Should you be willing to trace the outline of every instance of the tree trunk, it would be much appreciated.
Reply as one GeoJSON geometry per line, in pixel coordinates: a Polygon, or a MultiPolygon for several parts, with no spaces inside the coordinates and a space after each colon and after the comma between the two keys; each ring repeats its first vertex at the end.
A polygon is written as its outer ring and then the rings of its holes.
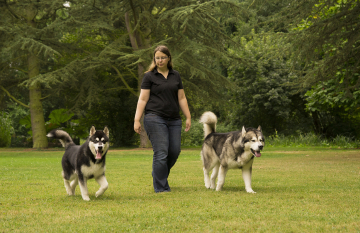
{"type": "MultiPolygon", "coordinates": [[[[45,120],[44,122],[43,108],[41,100],[41,87],[39,83],[35,83],[29,87],[30,103],[31,122],[33,142],[33,148],[44,148],[48,147],[48,141],[46,137],[45,120]]],[[[39,60],[37,56],[31,53],[28,58],[29,78],[31,78],[39,74],[39,60]]]]}
{"type": "MultiPolygon", "coordinates": [[[[42,103],[41,100],[41,87],[40,83],[35,83],[30,86],[29,89],[30,105],[29,103],[31,117],[31,121],[33,144],[33,148],[44,148],[48,147],[48,141],[46,137],[46,133],[44,116],[42,103]]],[[[30,79],[38,75],[40,71],[40,62],[38,57],[31,51],[28,56],[28,74],[30,79]]],[[[26,13],[27,23],[33,27],[36,27],[36,23],[32,20],[36,17],[36,11],[33,7],[29,7],[26,13]]]]}

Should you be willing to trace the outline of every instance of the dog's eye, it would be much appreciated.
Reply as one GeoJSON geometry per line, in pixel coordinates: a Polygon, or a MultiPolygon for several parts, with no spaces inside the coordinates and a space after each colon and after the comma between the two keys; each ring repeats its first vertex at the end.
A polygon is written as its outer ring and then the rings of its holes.
{"type": "Polygon", "coordinates": [[[257,140],[253,139],[250,141],[254,142],[257,140]]]}

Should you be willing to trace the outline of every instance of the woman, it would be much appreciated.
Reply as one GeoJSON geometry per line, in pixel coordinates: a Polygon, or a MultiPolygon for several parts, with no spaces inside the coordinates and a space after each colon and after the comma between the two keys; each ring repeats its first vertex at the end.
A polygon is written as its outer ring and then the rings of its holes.
{"type": "Polygon", "coordinates": [[[134,121],[134,129],[136,133],[140,134],[141,130],[141,126],[140,119],[145,109],[144,123],[144,127],[153,147],[153,170],[152,172],[154,189],[156,193],[161,192],[169,192],[171,191],[167,180],[171,169],[174,165],[180,153],[182,123],[179,112],[180,107],[186,118],[186,132],[191,128],[191,117],[180,76],[180,74],[172,68],[172,60],[169,49],[165,46],[158,46],[154,51],[153,61],[148,70],[144,75],[134,121]]]}

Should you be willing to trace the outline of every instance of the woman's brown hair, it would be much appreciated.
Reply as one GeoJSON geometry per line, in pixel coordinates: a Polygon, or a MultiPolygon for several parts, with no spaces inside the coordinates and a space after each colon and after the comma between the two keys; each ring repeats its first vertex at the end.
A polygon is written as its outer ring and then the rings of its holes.
{"type": "Polygon", "coordinates": [[[169,57],[169,60],[167,65],[168,69],[172,69],[173,68],[171,55],[169,50],[165,45],[161,45],[156,47],[153,54],[153,58],[152,62],[148,68],[149,69],[145,72],[153,71],[156,68],[155,53],[159,51],[165,54],[169,57]]]}

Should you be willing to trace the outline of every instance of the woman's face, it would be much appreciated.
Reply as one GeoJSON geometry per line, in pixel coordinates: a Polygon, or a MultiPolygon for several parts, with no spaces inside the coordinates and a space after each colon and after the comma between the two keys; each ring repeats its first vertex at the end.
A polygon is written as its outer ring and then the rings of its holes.
{"type": "Polygon", "coordinates": [[[164,68],[167,68],[168,63],[170,59],[167,55],[159,51],[157,51],[154,56],[155,62],[158,68],[159,67],[160,69],[164,68]]]}

